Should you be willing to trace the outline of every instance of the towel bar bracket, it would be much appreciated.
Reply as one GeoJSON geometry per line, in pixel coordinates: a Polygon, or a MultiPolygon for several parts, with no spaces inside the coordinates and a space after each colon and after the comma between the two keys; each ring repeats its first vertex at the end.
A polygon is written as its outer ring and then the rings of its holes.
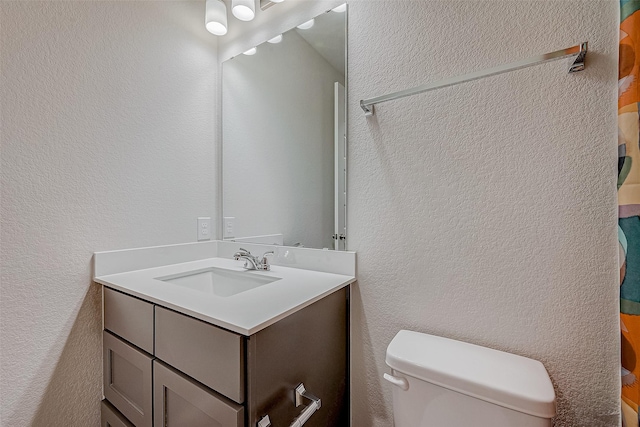
{"type": "Polygon", "coordinates": [[[585,70],[585,65],[584,61],[588,50],[588,44],[589,43],[585,42],[580,45],[580,49],[577,55],[575,60],[570,67],[569,73],[573,73],[585,70]]]}
{"type": "Polygon", "coordinates": [[[361,100],[360,103],[361,108],[364,110],[365,116],[372,116],[374,113],[374,104],[365,105],[364,100],[361,100]]]}

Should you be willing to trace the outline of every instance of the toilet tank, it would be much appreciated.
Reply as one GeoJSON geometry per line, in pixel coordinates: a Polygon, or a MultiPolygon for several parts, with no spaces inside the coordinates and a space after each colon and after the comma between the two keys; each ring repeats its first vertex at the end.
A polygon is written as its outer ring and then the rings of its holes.
{"type": "Polygon", "coordinates": [[[477,427],[547,427],[553,425],[551,420],[555,415],[555,393],[546,369],[539,361],[508,353],[450,339],[411,331],[402,330],[396,335],[387,348],[386,363],[392,370],[391,375],[385,373],[384,378],[393,384],[393,407],[395,427],[454,427],[470,425],[477,427]]]}

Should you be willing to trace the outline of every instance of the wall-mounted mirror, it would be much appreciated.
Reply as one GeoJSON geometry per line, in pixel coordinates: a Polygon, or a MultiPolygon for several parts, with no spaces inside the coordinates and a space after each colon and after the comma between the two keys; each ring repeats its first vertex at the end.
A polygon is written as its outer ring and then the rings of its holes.
{"type": "Polygon", "coordinates": [[[254,54],[242,54],[222,63],[223,175],[223,238],[239,241],[317,248],[345,249],[346,239],[346,69],[346,11],[339,8],[327,12],[258,46],[254,54]]]}

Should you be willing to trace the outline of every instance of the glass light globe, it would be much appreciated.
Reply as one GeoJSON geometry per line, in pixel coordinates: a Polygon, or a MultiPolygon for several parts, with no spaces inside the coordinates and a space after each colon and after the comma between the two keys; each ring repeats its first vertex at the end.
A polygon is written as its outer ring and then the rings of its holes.
{"type": "Polygon", "coordinates": [[[222,0],[206,0],[205,13],[205,26],[208,31],[215,35],[221,36],[227,34],[227,12],[225,4],[222,0]]]}
{"type": "Polygon", "coordinates": [[[232,12],[234,16],[238,19],[242,21],[250,21],[254,19],[255,15],[255,4],[254,0],[232,0],[232,12]]]}

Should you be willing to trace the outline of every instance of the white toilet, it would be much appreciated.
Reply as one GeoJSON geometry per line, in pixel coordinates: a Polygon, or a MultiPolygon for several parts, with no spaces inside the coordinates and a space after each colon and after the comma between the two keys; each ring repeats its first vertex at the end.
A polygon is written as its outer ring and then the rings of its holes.
{"type": "Polygon", "coordinates": [[[556,412],[554,390],[546,369],[539,361],[459,341],[410,331],[401,330],[387,347],[386,364],[392,368],[392,375],[384,374],[384,378],[393,384],[393,407],[395,427],[549,427],[556,412]]]}

